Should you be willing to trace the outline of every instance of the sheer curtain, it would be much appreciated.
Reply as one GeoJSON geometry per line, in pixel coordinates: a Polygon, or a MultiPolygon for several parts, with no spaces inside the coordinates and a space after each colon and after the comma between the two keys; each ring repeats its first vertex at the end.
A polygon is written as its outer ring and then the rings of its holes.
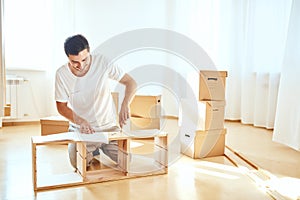
{"type": "MultiPolygon", "coordinates": [[[[75,20],[76,16],[75,11],[75,0],[63,0],[65,1],[57,0],[53,0],[49,2],[53,3],[52,4],[51,13],[52,13],[51,18],[52,31],[51,40],[51,46],[50,44],[51,54],[50,52],[51,58],[50,67],[46,69],[47,71],[47,77],[48,83],[52,83],[48,85],[49,91],[47,98],[49,115],[59,115],[57,111],[54,99],[54,83],[55,73],[58,68],[67,61],[63,47],[64,42],[66,38],[75,33],[75,20]]],[[[46,1],[48,0],[43,0],[46,1]]]]}
{"type": "Polygon", "coordinates": [[[300,20],[299,16],[300,10],[300,2],[295,0],[294,0],[290,16],[288,33],[284,59],[282,67],[281,78],[279,91],[276,118],[275,122],[275,126],[273,136],[273,140],[280,143],[287,145],[299,151],[300,149],[300,92],[299,88],[300,82],[300,41],[299,37],[300,33],[300,20]]]}
{"type": "MultiPolygon", "coordinates": [[[[233,33],[229,39],[231,41],[236,40],[234,35],[240,35],[237,47],[232,50],[231,46],[228,46],[227,50],[232,52],[240,52],[238,56],[228,60],[230,64],[227,92],[227,96],[226,119],[240,119],[242,123],[268,128],[273,128],[274,124],[276,109],[278,89],[280,77],[280,73],[286,39],[287,27],[289,16],[291,1],[280,0],[274,4],[269,0],[263,1],[243,1],[240,5],[234,4],[232,12],[238,14],[231,16],[239,21],[234,28],[228,31],[233,33]],[[239,95],[235,95],[236,91],[232,87],[238,87],[239,95]],[[234,114],[231,110],[235,110],[234,114]],[[243,9],[243,12],[238,11],[243,9]]],[[[223,58],[224,62],[228,59],[223,58]]]]}
{"type": "Polygon", "coordinates": [[[218,0],[210,1],[194,0],[196,1],[189,1],[188,5],[177,0],[175,8],[174,28],[190,37],[206,50],[216,65],[218,70],[228,70],[228,75],[226,89],[226,109],[225,118],[232,120],[239,120],[243,123],[272,129],[274,125],[281,68],[284,54],[284,47],[285,47],[292,0],[279,0],[275,3],[271,0],[251,0],[237,1],[233,0],[225,1],[218,0]],[[183,16],[185,12],[190,14],[187,16],[183,16]]]}
{"type": "Polygon", "coordinates": [[[4,115],[5,96],[5,68],[4,57],[4,53],[3,36],[4,38],[3,29],[3,0],[0,0],[0,127],[2,127],[2,118],[4,115]]]}

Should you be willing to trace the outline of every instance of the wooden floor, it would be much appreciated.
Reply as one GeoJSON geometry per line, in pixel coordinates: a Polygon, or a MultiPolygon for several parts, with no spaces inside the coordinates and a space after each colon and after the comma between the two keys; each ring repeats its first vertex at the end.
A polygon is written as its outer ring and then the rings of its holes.
{"type": "MultiPolygon", "coordinates": [[[[169,163],[169,171],[167,175],[152,176],[86,185],[38,192],[34,193],[32,184],[30,136],[40,135],[40,125],[8,126],[0,129],[0,199],[68,199],[79,200],[108,199],[112,200],[117,199],[135,199],[139,200],[148,199],[187,199],[191,200],[208,199],[224,200],[231,199],[252,199],[300,199],[300,153],[288,147],[272,142],[272,131],[247,125],[242,125],[237,122],[226,122],[227,133],[225,142],[228,147],[225,152],[226,156],[213,157],[195,160],[177,153],[178,147],[176,121],[172,120],[166,122],[166,130],[170,133],[169,142],[170,148],[169,163]]],[[[67,157],[66,145],[47,146],[40,149],[38,163],[43,176],[65,172],[72,170],[67,157]]],[[[143,148],[138,145],[132,148],[143,148]]]]}

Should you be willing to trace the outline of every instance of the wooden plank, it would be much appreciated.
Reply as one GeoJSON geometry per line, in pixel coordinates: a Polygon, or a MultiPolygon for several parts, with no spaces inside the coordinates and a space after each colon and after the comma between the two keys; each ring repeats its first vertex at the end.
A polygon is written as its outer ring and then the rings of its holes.
{"type": "Polygon", "coordinates": [[[37,189],[37,172],[36,157],[36,146],[31,139],[32,153],[32,171],[33,183],[33,187],[36,192],[37,189]]]}
{"type": "Polygon", "coordinates": [[[76,145],[76,149],[79,154],[84,158],[86,158],[86,143],[82,142],[77,142],[76,145]]]}
{"type": "Polygon", "coordinates": [[[259,170],[259,167],[257,166],[252,162],[243,156],[239,153],[228,146],[226,144],[226,148],[232,152],[241,159],[256,170],[259,170]]]}
{"type": "Polygon", "coordinates": [[[121,172],[107,172],[97,175],[92,175],[87,176],[86,180],[82,180],[81,176],[75,173],[70,174],[58,175],[52,176],[50,180],[47,177],[47,182],[43,183],[39,183],[37,189],[36,187],[36,191],[41,191],[46,190],[63,188],[68,187],[84,185],[89,184],[105,182],[110,181],[115,181],[127,179],[138,178],[152,176],[163,175],[167,173],[167,171],[165,170],[160,170],[158,171],[141,174],[137,174],[125,175],[121,172]]]}
{"type": "Polygon", "coordinates": [[[155,161],[161,165],[161,166],[166,167],[168,166],[168,150],[164,148],[158,147],[160,146],[155,146],[155,161]]]}
{"type": "Polygon", "coordinates": [[[168,165],[168,140],[167,136],[158,136],[156,137],[155,138],[155,154],[156,162],[158,163],[167,169],[168,165]]]}
{"type": "Polygon", "coordinates": [[[128,151],[129,149],[128,140],[126,139],[122,140],[118,140],[118,165],[121,170],[125,173],[127,173],[128,169],[128,151]]]}
{"type": "Polygon", "coordinates": [[[104,181],[111,180],[116,180],[116,178],[120,178],[127,175],[121,170],[123,169],[118,170],[118,169],[107,168],[105,169],[97,170],[93,171],[89,171],[87,172],[85,181],[89,182],[93,182],[93,180],[97,181],[106,180],[104,181]]]}
{"type": "Polygon", "coordinates": [[[166,149],[168,148],[168,144],[167,135],[159,135],[154,138],[154,142],[156,146],[159,146],[166,149]]]}
{"type": "Polygon", "coordinates": [[[82,174],[80,175],[84,178],[86,175],[86,166],[87,168],[86,163],[86,158],[83,158],[77,151],[76,155],[77,161],[77,170],[79,174],[82,174]]]}
{"type": "Polygon", "coordinates": [[[72,172],[74,173],[63,174],[53,175],[45,177],[44,179],[42,178],[39,179],[38,184],[36,190],[45,190],[58,188],[67,187],[73,186],[80,185],[84,184],[83,178],[77,173],[76,173],[72,172]]]}

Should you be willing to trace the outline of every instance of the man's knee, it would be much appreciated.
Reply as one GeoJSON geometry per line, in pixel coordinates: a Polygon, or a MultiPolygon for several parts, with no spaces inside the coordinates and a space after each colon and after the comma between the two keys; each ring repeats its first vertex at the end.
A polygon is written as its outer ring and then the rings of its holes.
{"type": "Polygon", "coordinates": [[[110,157],[110,158],[116,162],[117,162],[118,156],[118,148],[117,143],[113,142],[108,144],[103,144],[101,147],[102,150],[104,154],[105,154],[110,157]]]}
{"type": "Polygon", "coordinates": [[[69,143],[68,145],[68,149],[69,157],[71,165],[75,168],[77,167],[77,163],[76,150],[76,144],[74,143],[69,143]]]}

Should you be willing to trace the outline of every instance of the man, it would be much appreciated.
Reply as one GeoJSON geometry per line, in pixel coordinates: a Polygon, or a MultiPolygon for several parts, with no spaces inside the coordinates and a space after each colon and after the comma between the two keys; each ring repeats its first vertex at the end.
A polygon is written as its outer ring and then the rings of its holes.
{"type": "MultiPolygon", "coordinates": [[[[64,45],[64,49],[69,61],[56,71],[55,90],[55,97],[57,109],[59,113],[70,121],[69,131],[79,131],[83,134],[92,134],[96,131],[116,131],[120,130],[114,112],[114,105],[110,89],[109,79],[121,82],[125,87],[125,95],[121,105],[119,116],[119,124],[121,128],[129,117],[129,104],[134,95],[136,88],[136,82],[128,74],[124,73],[122,69],[110,63],[101,55],[91,54],[89,44],[86,38],[81,35],[75,35],[66,39],[64,45]]],[[[89,166],[94,156],[99,155],[99,149],[103,151],[107,156],[115,162],[117,162],[117,148],[116,141],[113,141],[108,144],[94,143],[87,143],[87,165],[89,166]]],[[[68,146],[70,161],[72,166],[76,168],[76,145],[71,142],[68,146]]]]}

